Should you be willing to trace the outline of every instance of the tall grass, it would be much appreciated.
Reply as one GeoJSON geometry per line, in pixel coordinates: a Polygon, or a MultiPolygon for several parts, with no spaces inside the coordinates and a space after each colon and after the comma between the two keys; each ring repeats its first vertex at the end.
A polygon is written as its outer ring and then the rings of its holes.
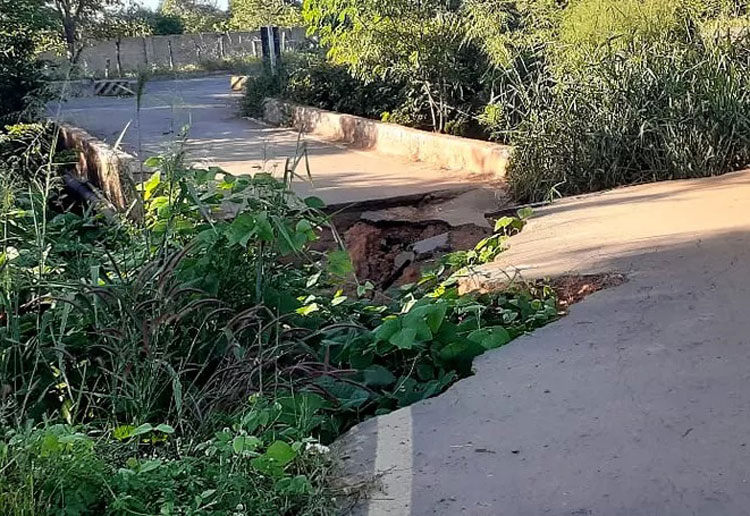
{"type": "Polygon", "coordinates": [[[609,188],[620,185],[662,180],[709,176],[743,168],[750,163],[750,47],[746,39],[712,38],[693,33],[677,43],[671,40],[639,41],[615,52],[595,52],[588,55],[582,67],[559,74],[536,92],[524,118],[513,135],[514,154],[509,174],[509,182],[515,197],[524,200],[541,200],[557,194],[573,194],[609,188]]]}

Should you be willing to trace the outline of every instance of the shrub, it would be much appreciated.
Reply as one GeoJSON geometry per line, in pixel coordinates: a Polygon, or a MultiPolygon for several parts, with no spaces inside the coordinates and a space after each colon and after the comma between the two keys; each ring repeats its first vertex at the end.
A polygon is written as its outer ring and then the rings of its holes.
{"type": "Polygon", "coordinates": [[[707,41],[696,34],[679,43],[664,41],[633,44],[625,50],[606,55],[592,54],[580,72],[567,73],[538,91],[532,108],[513,136],[515,148],[509,175],[510,188],[519,200],[542,200],[552,194],[573,194],[650,181],[708,176],[742,168],[750,162],[750,55],[746,41],[707,41]]]}
{"type": "Polygon", "coordinates": [[[158,12],[153,14],[149,22],[150,27],[154,35],[163,35],[182,34],[185,30],[184,24],[181,18],[174,14],[167,14],[158,12]]]}
{"type": "Polygon", "coordinates": [[[263,71],[260,75],[248,77],[245,88],[245,92],[242,109],[245,115],[256,117],[262,117],[263,113],[263,103],[265,99],[279,96],[283,92],[286,79],[285,74],[275,75],[263,71]]]}
{"type": "Polygon", "coordinates": [[[314,53],[286,54],[282,68],[277,75],[273,76],[266,71],[258,76],[249,78],[246,89],[244,111],[251,116],[261,116],[263,98],[280,97],[296,103],[367,117],[380,118],[383,112],[396,108],[403,100],[401,85],[380,81],[365,82],[352,76],[345,67],[331,64],[325,58],[314,53]]]}
{"type": "Polygon", "coordinates": [[[0,485],[0,506],[4,508],[3,514],[125,515],[130,514],[230,514],[267,516],[290,515],[325,515],[333,513],[333,498],[322,482],[331,467],[325,449],[310,440],[295,440],[296,433],[278,440],[270,429],[280,433],[299,424],[297,415],[286,420],[290,423],[257,424],[257,419],[278,418],[279,412],[261,400],[256,400],[225,428],[206,440],[198,441],[175,439],[171,426],[145,424],[138,427],[121,426],[105,432],[91,428],[57,424],[6,432],[0,439],[0,468],[3,472],[3,481],[0,485]]]}
{"type": "Polygon", "coordinates": [[[238,177],[219,170],[186,167],[182,148],[145,162],[156,171],[141,187],[145,208],[143,221],[136,224],[120,216],[93,213],[89,206],[59,202],[65,193],[56,146],[43,126],[20,126],[0,137],[0,153],[19,153],[19,146],[30,145],[29,158],[8,161],[11,173],[0,175],[0,406],[0,501],[18,508],[18,513],[126,514],[202,514],[210,509],[220,514],[332,514],[332,501],[325,483],[329,462],[313,452],[359,421],[438,394],[459,378],[470,374],[473,358],[557,317],[555,294],[544,286],[518,283],[495,295],[460,295],[457,281],[469,268],[492,260],[504,250],[507,238],[524,227],[521,218],[504,217],[496,225],[496,233],[467,252],[449,255],[416,283],[380,296],[370,282],[355,279],[349,253],[338,247],[319,252],[311,247],[324,227],[336,236],[318,198],[297,198],[289,185],[304,154],[291,159],[280,180],[266,173],[238,177]]]}
{"type": "Polygon", "coordinates": [[[402,85],[397,82],[376,80],[366,81],[353,77],[345,67],[332,64],[318,54],[303,54],[286,65],[288,80],[283,93],[284,97],[298,103],[335,111],[343,112],[365,117],[380,118],[381,114],[394,108],[402,101],[402,85]]]}
{"type": "Polygon", "coordinates": [[[37,16],[36,12],[40,7],[34,2],[17,2],[9,0],[0,0],[0,100],[0,126],[16,122],[22,119],[31,119],[35,109],[40,107],[36,97],[40,94],[43,86],[40,64],[36,60],[36,42],[32,28],[37,16]]]}

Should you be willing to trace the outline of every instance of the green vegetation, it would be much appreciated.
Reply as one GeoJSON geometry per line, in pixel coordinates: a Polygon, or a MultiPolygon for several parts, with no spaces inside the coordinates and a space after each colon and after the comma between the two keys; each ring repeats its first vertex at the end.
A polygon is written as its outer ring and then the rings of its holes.
{"type": "Polygon", "coordinates": [[[230,0],[229,5],[230,18],[229,23],[230,29],[241,31],[252,31],[264,26],[297,27],[302,25],[299,3],[294,0],[230,0]]]}
{"type": "Polygon", "coordinates": [[[670,45],[660,42],[644,44],[616,57],[586,57],[586,73],[566,73],[531,106],[530,113],[518,126],[513,140],[515,151],[509,177],[514,194],[521,199],[542,200],[550,195],[582,193],[633,183],[707,176],[740,169],[750,164],[750,59],[749,48],[738,48],[737,43],[721,40],[699,45],[670,45]]]}
{"type": "MultiPolygon", "coordinates": [[[[33,57],[67,18],[54,19],[47,2],[0,0],[0,123],[0,419],[0,510],[12,514],[169,514],[328,515],[337,511],[337,497],[328,480],[332,466],[326,446],[356,423],[436,395],[471,372],[472,359],[558,317],[555,294],[547,286],[517,282],[494,294],[461,294],[457,283],[471,268],[494,260],[530,214],[526,211],[496,221],[495,233],[471,250],[445,255],[414,283],[381,292],[366,278],[359,278],[320,199],[296,197],[289,183],[305,162],[304,153],[289,160],[281,178],[261,172],[246,176],[186,166],[181,145],[146,163],[155,173],[141,186],[142,220],[95,209],[64,184],[76,155],[59,147],[55,127],[38,122],[35,108],[43,102],[40,65],[33,57]]],[[[265,96],[274,95],[308,104],[438,131],[509,142],[515,147],[509,175],[510,189],[519,200],[535,200],[646,181],[716,174],[746,166],[750,160],[750,42],[743,33],[747,3],[727,0],[570,0],[490,0],[438,1],[307,0],[301,10],[305,21],[326,50],[288,56],[278,75],[260,74],[250,80],[244,108],[257,115],[265,96]]],[[[223,26],[198,8],[192,23],[182,11],[198,4],[172,1],[161,19],[149,21],[137,12],[111,20],[106,29],[117,37],[141,31],[197,30],[201,23],[223,26]]],[[[78,16],[66,42],[73,57],[85,42],[84,27],[100,18],[103,2],[58,0],[53,6],[89,5],[96,10],[78,16]]],[[[234,19],[245,27],[296,14],[291,3],[267,3],[260,19],[234,19]]]]}
{"type": "Polygon", "coordinates": [[[10,123],[30,117],[39,106],[37,100],[40,96],[43,85],[40,66],[35,57],[38,42],[34,35],[34,30],[43,30],[44,22],[39,15],[42,4],[32,0],[0,0],[0,100],[0,124],[10,123]]]}
{"type": "Polygon", "coordinates": [[[277,79],[259,78],[248,89],[247,112],[258,114],[264,96],[277,95],[292,101],[447,133],[494,140],[515,146],[509,176],[512,192],[519,201],[534,201],[639,182],[711,175],[738,169],[749,165],[750,126],[747,115],[747,82],[750,53],[748,2],[740,0],[483,0],[441,1],[307,0],[302,10],[309,32],[318,38],[326,54],[293,59],[277,79]]]}
{"type": "Polygon", "coordinates": [[[253,116],[261,116],[263,98],[275,96],[291,99],[297,103],[374,118],[380,118],[384,112],[397,109],[402,85],[380,80],[367,82],[352,76],[345,67],[332,64],[323,57],[314,53],[289,53],[284,56],[282,68],[276,76],[265,73],[249,77],[243,108],[246,114],[253,116]]]}
{"type": "Polygon", "coordinates": [[[337,245],[315,250],[321,231],[335,232],[319,198],[300,199],[290,192],[289,181],[305,156],[296,156],[280,180],[263,173],[236,177],[217,169],[186,168],[181,148],[146,162],[156,172],[140,187],[145,215],[139,223],[80,203],[61,180],[75,160],[70,152],[57,150],[54,128],[33,124],[8,127],[0,138],[1,171],[0,334],[0,503],[20,514],[53,513],[82,514],[333,514],[336,498],[327,482],[331,464],[325,446],[358,421],[434,396],[470,372],[473,358],[557,317],[556,298],[549,288],[519,283],[498,294],[459,295],[457,281],[469,268],[491,260],[505,248],[507,238],[522,229],[527,212],[498,221],[495,234],[470,251],[446,256],[417,283],[381,293],[367,280],[355,278],[348,252],[337,245]]]}
{"type": "Polygon", "coordinates": [[[227,21],[227,17],[226,13],[217,8],[210,2],[202,0],[165,0],[161,3],[160,12],[161,15],[175,18],[179,20],[184,32],[188,33],[220,31],[224,29],[227,21]]]}

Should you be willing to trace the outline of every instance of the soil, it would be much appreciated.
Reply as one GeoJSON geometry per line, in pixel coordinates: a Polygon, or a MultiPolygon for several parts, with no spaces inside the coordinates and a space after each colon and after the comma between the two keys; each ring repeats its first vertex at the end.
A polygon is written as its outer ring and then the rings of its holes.
{"type": "MultiPolygon", "coordinates": [[[[489,228],[471,224],[453,226],[441,220],[407,221],[383,220],[377,221],[361,219],[361,211],[334,214],[334,224],[350,254],[357,277],[361,280],[369,280],[383,289],[393,285],[397,286],[417,281],[421,276],[422,270],[446,252],[470,249],[493,232],[489,228]],[[447,233],[447,245],[425,255],[416,255],[411,251],[416,242],[447,233]]],[[[549,283],[558,296],[560,308],[564,310],[595,292],[620,285],[626,281],[625,275],[614,273],[605,274],[569,275],[554,278],[549,283]]],[[[326,232],[314,247],[322,251],[337,248],[337,240],[331,232],[326,232]]]]}
{"type": "MultiPolygon", "coordinates": [[[[492,233],[490,224],[485,227],[470,223],[455,226],[441,220],[385,220],[375,221],[363,219],[360,209],[336,213],[332,217],[339,239],[329,229],[324,229],[319,240],[312,246],[315,251],[326,251],[337,248],[339,240],[343,241],[351,257],[357,277],[362,281],[368,280],[381,288],[413,282],[419,279],[422,268],[447,252],[469,249],[492,233]],[[431,252],[416,256],[411,252],[414,244],[423,240],[447,233],[447,244],[431,252]]],[[[363,208],[373,209],[370,205],[363,208]]]]}
{"type": "Polygon", "coordinates": [[[601,290],[618,286],[628,281],[624,275],[615,273],[608,273],[606,274],[576,275],[563,276],[553,279],[550,283],[550,285],[556,293],[558,297],[560,307],[564,310],[570,306],[581,301],[586,297],[596,292],[601,290]]]}
{"type": "Polygon", "coordinates": [[[437,221],[420,223],[407,223],[385,222],[375,223],[360,221],[355,224],[344,233],[344,241],[349,251],[358,277],[362,279],[368,279],[379,285],[388,287],[388,283],[403,284],[418,279],[421,268],[419,264],[429,263],[444,252],[473,248],[481,239],[488,236],[491,232],[488,228],[483,228],[470,224],[458,227],[452,227],[445,223],[437,221]],[[408,255],[415,243],[444,233],[448,233],[447,246],[425,256],[408,255]],[[400,257],[404,253],[408,254],[400,257]]]}

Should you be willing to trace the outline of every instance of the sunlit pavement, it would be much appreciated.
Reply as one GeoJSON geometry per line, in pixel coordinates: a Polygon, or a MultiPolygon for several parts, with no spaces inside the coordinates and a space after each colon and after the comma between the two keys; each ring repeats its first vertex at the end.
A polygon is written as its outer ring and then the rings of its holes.
{"type": "MultiPolygon", "coordinates": [[[[240,95],[229,91],[229,76],[213,76],[205,78],[176,80],[156,80],[148,83],[138,111],[136,97],[81,97],[48,104],[51,116],[77,125],[110,143],[115,144],[125,130],[121,144],[124,150],[142,158],[159,153],[180,140],[180,132],[188,128],[186,148],[191,161],[221,167],[234,174],[253,173],[262,170],[283,174],[285,160],[294,158],[300,151],[298,134],[292,130],[271,127],[239,116],[240,95]]],[[[295,189],[301,195],[317,195],[330,204],[386,198],[483,185],[484,181],[474,178],[468,182],[465,174],[436,168],[428,164],[411,162],[406,159],[355,150],[306,136],[302,140],[309,159],[300,163],[295,189]]]]}
{"type": "Polygon", "coordinates": [[[540,210],[522,234],[511,239],[511,248],[501,261],[483,269],[480,279],[488,286],[499,283],[513,265],[527,277],[606,271],[625,272],[628,283],[590,296],[559,321],[477,359],[475,376],[458,383],[444,395],[359,425],[339,443],[348,474],[382,475],[383,489],[361,504],[355,514],[387,515],[470,515],[737,516],[747,514],[750,506],[750,186],[750,173],[742,172],[716,178],[645,185],[564,201],[540,210]]]}

